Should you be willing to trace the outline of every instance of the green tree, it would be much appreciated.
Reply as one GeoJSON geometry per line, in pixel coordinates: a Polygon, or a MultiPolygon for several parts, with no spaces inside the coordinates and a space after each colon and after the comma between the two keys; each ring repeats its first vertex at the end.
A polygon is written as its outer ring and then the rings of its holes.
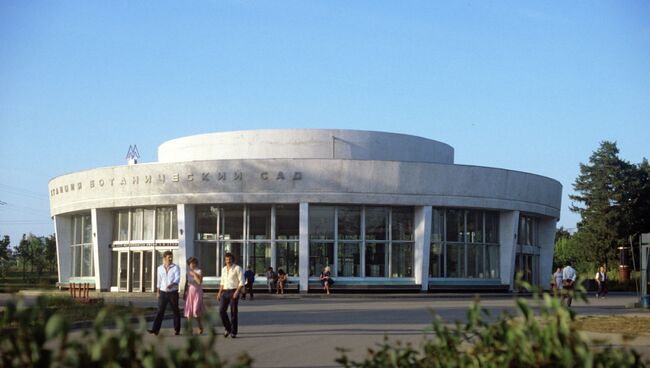
{"type": "Polygon", "coordinates": [[[57,271],[57,261],[56,238],[54,234],[53,234],[45,238],[45,255],[47,263],[48,271],[53,272],[57,271]]]}
{"type": "Polygon", "coordinates": [[[578,224],[578,229],[583,250],[590,250],[584,254],[595,258],[596,263],[605,263],[616,259],[617,247],[627,243],[627,238],[631,230],[630,223],[636,203],[632,200],[639,186],[634,182],[638,179],[636,166],[619,158],[619,151],[615,142],[603,141],[600,146],[591,156],[588,164],[580,164],[580,173],[573,186],[577,194],[568,196],[575,203],[569,208],[581,215],[581,220],[578,224]]]}
{"type": "Polygon", "coordinates": [[[22,273],[23,281],[26,277],[26,268],[27,264],[31,262],[31,255],[29,242],[25,233],[19,243],[20,244],[16,248],[16,254],[18,262],[22,265],[22,273]]]}
{"type": "Polygon", "coordinates": [[[31,272],[36,271],[38,277],[42,276],[43,272],[47,266],[48,262],[46,256],[46,245],[45,238],[36,236],[30,233],[31,234],[27,237],[29,244],[29,249],[31,264],[31,272]]]}
{"type": "Polygon", "coordinates": [[[12,254],[10,246],[10,237],[5,234],[0,242],[0,276],[5,276],[8,269],[8,267],[12,254]]]}

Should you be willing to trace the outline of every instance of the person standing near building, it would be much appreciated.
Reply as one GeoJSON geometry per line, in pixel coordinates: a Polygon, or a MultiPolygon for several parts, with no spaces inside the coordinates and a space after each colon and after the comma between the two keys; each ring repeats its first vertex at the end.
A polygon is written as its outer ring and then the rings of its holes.
{"type": "Polygon", "coordinates": [[[222,268],[220,286],[217,296],[217,301],[220,302],[220,316],[225,330],[224,337],[230,336],[236,339],[238,331],[238,303],[240,291],[243,285],[242,280],[242,268],[235,264],[234,256],[230,253],[226,253],[224,257],[225,266],[222,268]],[[227,312],[229,306],[230,308],[230,319],[227,312]]]}
{"type": "Polygon", "coordinates": [[[253,286],[255,279],[255,274],[253,270],[251,265],[248,265],[247,269],[244,274],[244,287],[242,295],[242,299],[245,300],[247,294],[250,294],[250,298],[251,302],[254,299],[253,286]]]}
{"type": "Polygon", "coordinates": [[[198,267],[198,259],[194,257],[190,257],[188,260],[188,266],[189,268],[187,276],[187,281],[185,293],[184,313],[188,321],[190,329],[192,329],[192,319],[196,318],[199,329],[199,335],[203,334],[203,328],[201,318],[203,311],[203,295],[202,282],[203,278],[201,270],[198,267]]]}
{"type": "Polygon", "coordinates": [[[595,276],[595,279],[597,283],[598,289],[596,296],[598,298],[605,298],[608,292],[607,286],[608,278],[606,270],[604,265],[601,265],[598,271],[595,276]]]}
{"type": "Polygon", "coordinates": [[[272,294],[276,286],[277,274],[274,272],[273,267],[269,267],[266,273],[267,285],[269,293],[270,294],[272,294]]]}
{"type": "Polygon", "coordinates": [[[167,304],[170,304],[174,315],[173,323],[174,325],[175,335],[179,335],[180,331],[180,312],[178,304],[179,300],[178,288],[180,280],[180,268],[172,262],[173,258],[173,254],[170,250],[163,253],[163,264],[158,267],[157,272],[157,285],[158,311],[154,321],[152,329],[148,330],[149,333],[156,335],[159,333],[167,304]]]}
{"type": "Polygon", "coordinates": [[[562,300],[561,298],[562,303],[571,308],[574,286],[575,288],[575,283],[577,276],[576,272],[570,265],[566,265],[562,271],[562,300]]]}
{"type": "Polygon", "coordinates": [[[562,275],[562,268],[558,267],[556,271],[553,275],[553,295],[557,297],[558,296],[560,295],[562,288],[562,284],[563,280],[562,275]]]}

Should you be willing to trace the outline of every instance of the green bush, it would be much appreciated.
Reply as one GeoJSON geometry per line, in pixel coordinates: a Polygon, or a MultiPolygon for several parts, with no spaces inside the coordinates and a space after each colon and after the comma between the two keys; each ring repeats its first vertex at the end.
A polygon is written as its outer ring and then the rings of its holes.
{"type": "MultiPolygon", "coordinates": [[[[80,336],[71,337],[69,323],[61,314],[53,312],[47,305],[48,301],[41,296],[33,307],[26,307],[22,303],[8,302],[0,322],[0,366],[5,367],[118,367],[125,366],[140,367],[224,367],[228,364],[220,358],[215,349],[217,338],[214,327],[216,320],[213,314],[205,314],[204,319],[208,338],[188,337],[182,347],[178,348],[161,349],[159,343],[148,342],[143,338],[146,333],[146,324],[144,318],[140,316],[136,329],[130,321],[130,315],[123,315],[115,318],[116,329],[110,330],[106,329],[106,322],[111,318],[109,309],[102,309],[95,318],[93,327],[82,331],[80,336]]],[[[231,367],[251,367],[252,359],[244,354],[231,367]]]]}
{"type": "MultiPolygon", "coordinates": [[[[431,328],[432,334],[426,336],[421,349],[416,349],[409,344],[404,345],[400,343],[391,344],[387,339],[376,349],[369,349],[367,358],[362,361],[353,361],[348,358],[345,350],[341,350],[343,355],[335,361],[347,367],[501,367],[645,367],[640,354],[633,350],[622,350],[609,347],[602,350],[594,350],[574,326],[575,314],[571,309],[562,305],[559,299],[532,289],[529,284],[521,283],[522,287],[532,291],[535,301],[541,301],[537,316],[526,299],[520,297],[516,298],[516,316],[502,312],[494,322],[490,322],[490,312],[480,307],[478,297],[468,310],[466,323],[457,322],[452,326],[445,324],[439,316],[435,315],[431,328]]],[[[574,294],[575,298],[586,300],[583,288],[579,288],[574,294]]]]}

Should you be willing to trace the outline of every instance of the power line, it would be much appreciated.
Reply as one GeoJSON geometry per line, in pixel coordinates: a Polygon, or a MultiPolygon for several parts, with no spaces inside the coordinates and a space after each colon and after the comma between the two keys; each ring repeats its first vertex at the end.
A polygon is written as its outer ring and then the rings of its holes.
{"type": "Polygon", "coordinates": [[[45,199],[49,198],[44,194],[35,192],[12,186],[0,183],[0,191],[7,193],[9,193],[19,195],[36,199],[45,199]]]}

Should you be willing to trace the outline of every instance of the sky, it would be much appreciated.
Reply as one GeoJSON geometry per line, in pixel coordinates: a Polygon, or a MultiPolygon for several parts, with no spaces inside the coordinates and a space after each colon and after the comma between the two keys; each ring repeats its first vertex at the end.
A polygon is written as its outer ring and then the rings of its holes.
{"type": "Polygon", "coordinates": [[[555,178],[563,185],[562,211],[558,226],[575,229],[579,216],[569,211],[571,190],[580,167],[604,140],[616,141],[622,158],[636,164],[650,153],[650,1],[579,1],[565,2],[489,1],[271,1],[32,1],[4,0],[0,2],[0,235],[8,234],[15,246],[24,233],[48,235],[54,232],[49,212],[48,181],[56,176],[87,169],[124,164],[129,145],[137,144],[143,162],[156,162],[158,146],[166,140],[200,133],[267,128],[338,128],[383,131],[410,134],[441,141],[455,147],[455,163],[517,170],[555,178]]]}

